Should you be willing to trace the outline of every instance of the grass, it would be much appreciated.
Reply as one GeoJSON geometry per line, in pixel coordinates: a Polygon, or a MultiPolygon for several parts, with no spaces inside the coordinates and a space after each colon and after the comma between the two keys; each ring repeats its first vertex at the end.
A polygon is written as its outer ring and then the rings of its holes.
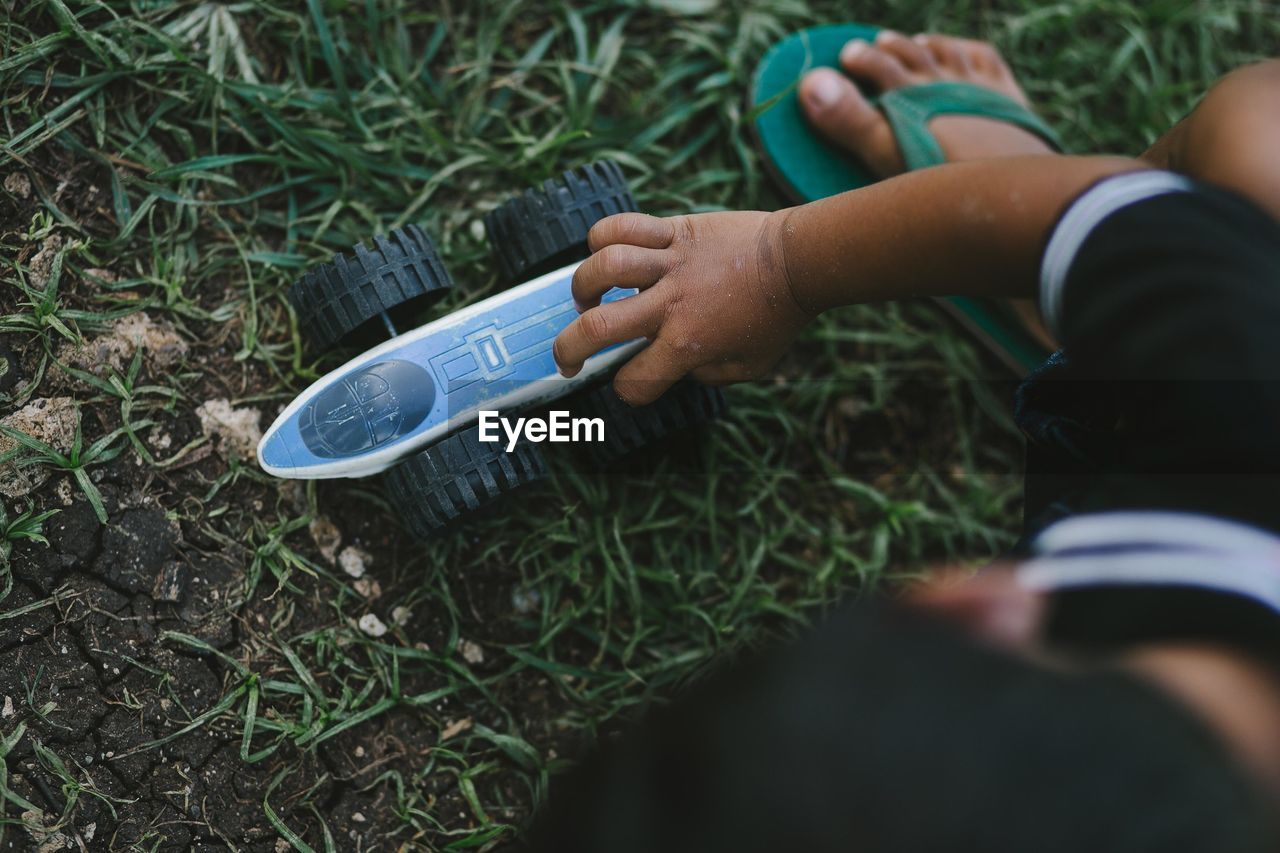
{"type": "MultiPolygon", "coordinates": [[[[1135,154],[1186,111],[1214,77],[1273,48],[1280,29],[1275,3],[1100,0],[864,3],[661,0],[581,4],[350,2],[44,2],[19,3],[0,27],[0,173],[29,178],[30,198],[6,182],[7,209],[24,218],[4,222],[0,329],[32,369],[4,395],[5,411],[69,386],[88,416],[71,454],[21,440],[22,461],[70,471],[99,514],[108,514],[92,473],[115,456],[141,473],[174,523],[237,566],[235,646],[224,650],[179,630],[159,635],[158,646],[201,655],[221,678],[221,695],[198,707],[181,705],[171,726],[133,747],[159,753],[181,737],[217,734],[232,741],[245,778],[261,780],[252,821],[298,850],[344,848],[330,803],[336,789],[366,806],[389,847],[480,850],[508,841],[554,773],[589,740],[744,644],[796,630],[838,597],[917,572],[933,560],[981,561],[1009,545],[1018,522],[1018,447],[991,364],[928,305],[851,308],[818,322],[774,380],[731,390],[732,417],[717,430],[701,475],[668,461],[644,476],[591,477],[561,465],[538,502],[419,547],[406,537],[376,482],[286,486],[192,434],[178,457],[154,450],[160,428],[192,431],[196,406],[215,395],[270,416],[339,357],[306,349],[283,294],[297,273],[335,250],[413,220],[432,234],[460,286],[445,309],[495,293],[498,284],[479,221],[510,192],[592,158],[613,157],[627,170],[642,208],[655,214],[777,205],[743,123],[745,94],[756,60],[771,41],[807,23],[855,19],[992,38],[1007,52],[1033,100],[1074,150],[1135,154]],[[66,366],[59,354],[139,310],[174,328],[197,348],[177,372],[146,367],[141,356],[101,377],[66,366]],[[425,744],[342,785],[316,755],[379,731],[409,732],[425,744]],[[307,529],[324,515],[375,556],[364,586],[322,558],[307,529]],[[356,620],[371,611],[391,630],[374,638],[356,620]],[[34,261],[52,236],[61,240],[48,269],[34,261]]],[[[95,792],[88,770],[37,740],[38,762],[68,805],[57,826],[75,828],[78,792],[95,792]]],[[[0,721],[0,802],[8,801],[0,831],[34,805],[11,786],[23,727],[0,721]]],[[[10,541],[36,541],[56,503],[51,486],[4,527],[5,578],[10,541]]],[[[43,601],[0,601],[0,629],[76,593],[77,575],[43,601]]],[[[161,823],[118,838],[120,848],[153,849],[170,831],[161,823]]],[[[181,698],[162,665],[148,664],[154,691],[181,698]]],[[[209,815],[201,832],[236,846],[244,840],[209,815]]]]}

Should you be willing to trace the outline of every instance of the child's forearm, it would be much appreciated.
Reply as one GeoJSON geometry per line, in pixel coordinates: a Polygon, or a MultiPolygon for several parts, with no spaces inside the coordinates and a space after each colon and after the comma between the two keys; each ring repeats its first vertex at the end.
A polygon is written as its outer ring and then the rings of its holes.
{"type": "Polygon", "coordinates": [[[765,249],[762,256],[775,255],[798,304],[812,315],[838,305],[921,296],[1009,297],[1034,295],[1040,258],[1052,228],[1066,206],[1092,184],[1106,176],[1151,167],[1143,161],[1116,157],[1065,157],[1048,155],[955,164],[909,173],[860,190],[780,212],[773,237],[776,248],[765,249]]]}
{"type": "Polygon", "coordinates": [[[557,337],[553,351],[561,372],[570,376],[582,369],[587,358],[609,346],[643,336],[651,342],[616,373],[614,389],[632,404],[647,403],[685,374],[706,382],[736,381],[763,375],[813,315],[836,305],[920,296],[1015,296],[1035,293],[1041,257],[1053,227],[1068,204],[1098,180],[1121,172],[1150,168],[1147,162],[1117,158],[1079,158],[1044,156],[951,164],[907,174],[833,198],[772,214],[756,211],[710,213],[661,218],[626,212],[594,225],[588,238],[594,253],[574,273],[573,294],[582,314],[557,337]],[[638,295],[602,304],[603,294],[617,286],[640,288],[638,295]]]}

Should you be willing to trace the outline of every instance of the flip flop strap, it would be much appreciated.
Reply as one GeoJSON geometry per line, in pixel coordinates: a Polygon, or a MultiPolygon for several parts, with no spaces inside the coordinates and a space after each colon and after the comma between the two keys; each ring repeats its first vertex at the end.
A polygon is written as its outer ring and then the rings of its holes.
{"type": "Polygon", "coordinates": [[[1057,134],[1035,114],[1006,96],[985,88],[964,82],[945,81],[892,89],[877,100],[891,125],[907,168],[913,170],[944,163],[946,158],[936,138],[928,128],[928,122],[938,115],[972,115],[1003,121],[1038,135],[1059,152],[1064,148],[1057,134]]]}

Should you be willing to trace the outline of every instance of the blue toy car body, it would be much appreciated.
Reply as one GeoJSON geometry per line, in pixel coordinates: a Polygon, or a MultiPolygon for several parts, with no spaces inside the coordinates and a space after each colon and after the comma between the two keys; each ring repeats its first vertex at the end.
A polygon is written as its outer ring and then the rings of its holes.
{"type": "MultiPolygon", "coordinates": [[[[386,470],[404,457],[473,423],[482,409],[513,413],[550,402],[601,376],[646,344],[642,339],[612,347],[588,359],[582,371],[570,379],[559,375],[552,354],[552,341],[577,315],[570,290],[576,263],[561,268],[389,340],[365,352],[313,383],[282,412],[265,434],[258,447],[258,461],[265,471],[277,477],[311,479],[368,476],[386,470]]],[[[636,291],[617,289],[606,295],[606,301],[628,297],[636,291]]]]}

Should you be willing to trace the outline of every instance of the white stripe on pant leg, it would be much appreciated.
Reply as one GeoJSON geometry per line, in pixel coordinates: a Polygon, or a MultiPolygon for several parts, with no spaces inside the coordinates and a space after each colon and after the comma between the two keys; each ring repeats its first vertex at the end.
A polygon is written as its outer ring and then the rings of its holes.
{"type": "Polygon", "coordinates": [[[1191,190],[1193,185],[1187,178],[1167,171],[1143,170],[1106,179],[1088,191],[1074,202],[1055,228],[1043,258],[1041,270],[1040,303],[1048,328],[1055,335],[1060,335],[1062,292],[1072,263],[1081,246],[1095,227],[1110,215],[1127,206],[1164,194],[1191,190]]]}
{"type": "Polygon", "coordinates": [[[1146,552],[1146,553],[1034,559],[1022,563],[1017,570],[1017,583],[1028,591],[1045,592],[1089,587],[1126,586],[1169,586],[1188,587],[1243,596],[1259,603],[1280,614],[1280,566],[1236,557],[1199,554],[1146,552]]]}
{"type": "Polygon", "coordinates": [[[1115,511],[1077,515],[1055,522],[1038,535],[1032,544],[1035,553],[1047,555],[1068,549],[1125,545],[1156,545],[1219,551],[1226,553],[1257,552],[1280,561],[1280,536],[1237,522],[1196,513],[1156,511],[1115,511]]]}

